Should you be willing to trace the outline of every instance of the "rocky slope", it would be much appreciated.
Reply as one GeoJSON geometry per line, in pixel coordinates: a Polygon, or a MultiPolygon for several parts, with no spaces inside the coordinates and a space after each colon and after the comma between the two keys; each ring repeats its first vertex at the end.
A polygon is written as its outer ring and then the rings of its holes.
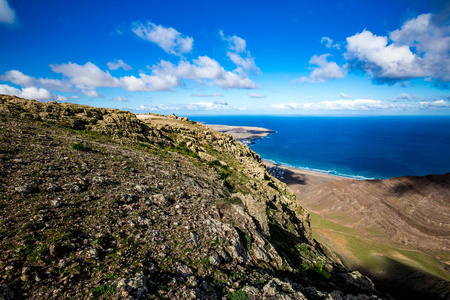
{"type": "Polygon", "coordinates": [[[380,297],[370,280],[356,272],[350,272],[330,258],[312,237],[308,213],[299,206],[291,190],[268,174],[257,155],[231,137],[186,119],[173,116],[144,123],[128,112],[70,104],[42,103],[0,94],[0,299],[150,299],[157,298],[182,299],[376,299],[380,297]]]}

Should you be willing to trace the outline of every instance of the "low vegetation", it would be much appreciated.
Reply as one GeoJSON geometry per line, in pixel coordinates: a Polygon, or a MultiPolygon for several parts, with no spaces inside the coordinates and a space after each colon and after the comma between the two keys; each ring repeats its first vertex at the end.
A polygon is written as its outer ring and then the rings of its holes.
{"type": "Polygon", "coordinates": [[[292,192],[283,184],[269,176],[258,155],[226,135],[216,132],[202,125],[172,115],[144,123],[131,113],[71,104],[43,103],[0,95],[0,255],[0,299],[155,299],[267,299],[272,296],[293,299],[321,297],[342,298],[358,296],[377,300],[382,296],[374,289],[370,280],[356,272],[351,273],[324,253],[321,247],[312,237],[308,213],[299,207],[292,192]]]}

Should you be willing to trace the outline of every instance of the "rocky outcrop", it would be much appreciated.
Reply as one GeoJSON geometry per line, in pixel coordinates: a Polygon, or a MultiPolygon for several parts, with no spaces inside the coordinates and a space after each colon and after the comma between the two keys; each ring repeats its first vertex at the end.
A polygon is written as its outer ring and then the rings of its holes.
{"type": "Polygon", "coordinates": [[[355,298],[376,299],[380,296],[363,276],[353,276],[340,265],[328,257],[312,237],[308,213],[299,206],[292,191],[285,185],[268,174],[258,155],[228,135],[216,132],[205,126],[176,116],[162,117],[142,122],[131,113],[70,104],[43,103],[0,95],[0,196],[0,269],[4,275],[0,277],[1,293],[19,298],[62,298],[145,299],[149,297],[175,299],[213,299],[254,297],[258,299],[326,299],[355,298]]]}

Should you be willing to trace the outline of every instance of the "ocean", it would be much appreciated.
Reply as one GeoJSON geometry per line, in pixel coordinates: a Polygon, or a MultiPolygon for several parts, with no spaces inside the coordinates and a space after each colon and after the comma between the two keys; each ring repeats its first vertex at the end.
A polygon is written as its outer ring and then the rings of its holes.
{"type": "Polygon", "coordinates": [[[369,117],[336,117],[274,116],[195,116],[189,119],[208,124],[214,124],[264,127],[277,132],[250,145],[251,149],[260,155],[262,159],[288,166],[342,176],[361,179],[381,179],[406,175],[421,176],[431,174],[444,174],[450,172],[450,116],[391,116],[369,117]]]}

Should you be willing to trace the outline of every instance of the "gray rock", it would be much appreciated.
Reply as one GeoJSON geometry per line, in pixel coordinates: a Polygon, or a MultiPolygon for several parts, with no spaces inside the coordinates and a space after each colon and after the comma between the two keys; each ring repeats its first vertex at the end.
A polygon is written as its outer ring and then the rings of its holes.
{"type": "Polygon", "coordinates": [[[121,196],[121,201],[126,202],[124,203],[129,203],[133,202],[134,197],[133,196],[133,195],[125,193],[122,193],[121,196]]]}
{"type": "Polygon", "coordinates": [[[213,156],[205,152],[198,152],[199,157],[203,160],[209,162],[213,162],[218,160],[213,156]]]}
{"type": "Polygon", "coordinates": [[[75,183],[70,183],[72,184],[65,184],[63,187],[64,190],[66,190],[74,192],[82,192],[83,189],[82,188],[79,184],[75,183]]]}
{"type": "Polygon", "coordinates": [[[162,194],[155,194],[157,195],[153,195],[152,200],[159,205],[167,206],[171,204],[169,200],[162,194]]]}
{"type": "Polygon", "coordinates": [[[57,265],[58,268],[64,268],[66,265],[66,261],[64,259],[60,259],[57,265]]]}
{"type": "Polygon", "coordinates": [[[120,291],[124,291],[126,292],[135,294],[138,298],[143,298],[147,295],[148,290],[146,282],[146,278],[142,273],[138,273],[135,277],[127,279],[121,279],[118,281],[117,288],[120,291]]]}
{"type": "Polygon", "coordinates": [[[47,188],[47,192],[54,192],[61,191],[62,189],[61,187],[56,184],[51,183],[49,184],[48,184],[47,188]]]}
{"type": "Polygon", "coordinates": [[[32,192],[33,192],[34,189],[33,186],[26,184],[26,185],[15,187],[15,191],[16,191],[23,194],[28,194],[32,192]]]}
{"type": "Polygon", "coordinates": [[[151,191],[151,188],[145,185],[136,185],[135,188],[138,192],[145,193],[147,193],[151,191]]]}
{"type": "Polygon", "coordinates": [[[187,284],[194,287],[197,286],[198,282],[198,281],[195,276],[189,276],[187,279],[187,284]]]}
{"type": "Polygon", "coordinates": [[[8,272],[15,270],[14,269],[14,267],[12,266],[7,266],[6,268],[5,266],[5,271],[8,272]]]}
{"type": "Polygon", "coordinates": [[[50,201],[52,205],[52,206],[56,207],[56,208],[61,206],[62,204],[61,202],[62,198],[58,197],[60,198],[55,199],[50,201]]]}
{"type": "Polygon", "coordinates": [[[209,256],[209,261],[211,265],[216,266],[220,266],[221,262],[221,259],[219,255],[215,253],[209,256]]]}
{"type": "Polygon", "coordinates": [[[115,180],[110,178],[105,177],[101,177],[99,176],[97,177],[93,177],[92,180],[95,183],[99,185],[107,186],[112,185],[118,184],[119,183],[115,180]]]}
{"type": "Polygon", "coordinates": [[[368,291],[372,291],[374,290],[374,286],[371,280],[367,277],[363,275],[359,272],[358,271],[354,271],[350,273],[345,273],[339,274],[346,282],[346,284],[356,287],[362,290],[368,291]]]}
{"type": "Polygon", "coordinates": [[[90,258],[97,258],[98,256],[98,250],[94,248],[89,249],[86,253],[87,257],[90,258]]]}
{"type": "Polygon", "coordinates": [[[192,269],[188,266],[184,264],[179,264],[177,268],[177,271],[184,277],[188,277],[192,275],[192,269]]]}

